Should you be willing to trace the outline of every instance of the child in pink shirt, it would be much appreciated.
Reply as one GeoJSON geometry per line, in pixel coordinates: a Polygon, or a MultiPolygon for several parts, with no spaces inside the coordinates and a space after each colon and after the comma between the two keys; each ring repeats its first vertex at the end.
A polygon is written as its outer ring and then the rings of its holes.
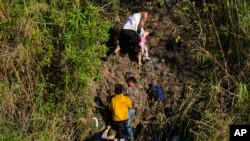
{"type": "Polygon", "coordinates": [[[141,55],[139,61],[139,65],[141,65],[141,59],[143,59],[143,61],[150,60],[150,58],[148,56],[147,40],[146,36],[147,37],[149,34],[149,32],[148,31],[144,31],[144,30],[142,27],[140,34],[140,40],[139,45],[141,49],[141,55]]]}

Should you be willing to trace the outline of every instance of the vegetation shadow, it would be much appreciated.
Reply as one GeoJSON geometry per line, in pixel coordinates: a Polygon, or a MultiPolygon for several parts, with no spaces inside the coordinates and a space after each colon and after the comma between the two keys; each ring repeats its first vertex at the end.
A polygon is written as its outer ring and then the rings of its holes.
{"type": "MultiPolygon", "coordinates": [[[[95,102],[98,106],[97,109],[97,113],[101,113],[100,114],[102,118],[104,122],[105,120],[105,124],[108,125],[111,123],[112,119],[111,114],[112,116],[110,109],[109,111],[108,106],[104,105],[104,104],[101,98],[97,96],[95,98],[95,102]]],[[[108,99],[110,99],[109,96],[108,99]]]]}
{"type": "Polygon", "coordinates": [[[106,46],[108,47],[107,56],[107,57],[113,53],[118,42],[120,31],[118,28],[114,27],[112,29],[111,27],[108,33],[109,35],[109,40],[107,41],[106,46]]]}

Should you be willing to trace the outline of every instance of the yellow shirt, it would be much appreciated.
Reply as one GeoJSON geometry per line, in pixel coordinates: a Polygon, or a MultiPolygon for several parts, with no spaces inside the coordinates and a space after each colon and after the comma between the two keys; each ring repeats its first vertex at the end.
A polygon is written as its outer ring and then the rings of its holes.
{"type": "Polygon", "coordinates": [[[128,120],[128,111],[131,107],[132,109],[132,103],[130,99],[126,96],[125,96],[122,94],[118,94],[112,98],[110,104],[109,103],[109,108],[112,112],[112,117],[114,121],[123,121],[128,120]]]}

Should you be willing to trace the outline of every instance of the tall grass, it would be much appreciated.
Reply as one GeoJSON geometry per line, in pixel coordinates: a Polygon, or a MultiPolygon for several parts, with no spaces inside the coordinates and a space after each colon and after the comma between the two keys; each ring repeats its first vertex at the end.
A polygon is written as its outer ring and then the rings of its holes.
{"type": "Polygon", "coordinates": [[[192,122],[189,124],[193,125],[190,130],[191,136],[193,136],[193,140],[229,140],[229,125],[234,124],[249,124],[250,122],[249,114],[250,102],[250,71],[250,43],[249,32],[250,4],[248,1],[226,0],[220,1],[203,1],[201,6],[197,6],[194,1],[182,5],[174,11],[179,15],[182,23],[189,22],[192,26],[187,43],[190,48],[190,53],[197,62],[200,73],[203,77],[201,83],[192,85],[193,91],[189,94],[197,102],[192,102],[191,106],[186,109],[186,110],[189,115],[184,115],[192,122]],[[195,115],[199,115],[196,117],[192,117],[195,115]]]}
{"type": "Polygon", "coordinates": [[[108,31],[111,24],[100,16],[98,8],[94,6],[89,2],[70,1],[70,0],[63,1],[57,0],[51,1],[43,0],[39,1],[27,0],[23,1],[15,0],[8,1],[2,0],[0,2],[0,94],[1,92],[0,101],[0,139],[5,140],[11,139],[16,140],[82,140],[89,135],[91,124],[79,119],[91,119],[94,103],[93,95],[89,83],[99,77],[97,69],[100,65],[100,58],[106,56],[106,48],[104,44],[108,37],[108,31]]]}

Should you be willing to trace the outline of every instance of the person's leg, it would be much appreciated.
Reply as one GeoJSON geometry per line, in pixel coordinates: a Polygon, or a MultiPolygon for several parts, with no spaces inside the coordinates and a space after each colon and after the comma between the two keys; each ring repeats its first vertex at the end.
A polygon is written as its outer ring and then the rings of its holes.
{"type": "Polygon", "coordinates": [[[121,49],[121,52],[126,53],[124,54],[128,53],[130,48],[131,48],[132,44],[130,40],[133,33],[133,32],[134,31],[130,30],[123,29],[121,32],[120,36],[119,45],[121,49]]]}
{"type": "Polygon", "coordinates": [[[116,46],[114,52],[116,54],[122,50],[123,46],[120,45],[124,43],[124,31],[121,29],[119,36],[119,39],[117,43],[116,42],[116,46]]]}
{"type": "Polygon", "coordinates": [[[145,54],[145,58],[148,60],[150,60],[148,53],[148,48],[146,44],[144,47],[145,54]]]}
{"type": "Polygon", "coordinates": [[[134,137],[133,130],[131,126],[128,126],[127,129],[127,133],[130,140],[130,141],[134,141],[134,137]]]}
{"type": "Polygon", "coordinates": [[[121,123],[120,126],[119,130],[120,134],[119,138],[120,140],[124,139],[124,141],[125,141],[126,138],[127,140],[127,123],[128,121],[121,123]]]}
{"type": "Polygon", "coordinates": [[[138,34],[134,31],[131,31],[129,37],[129,39],[131,46],[130,46],[132,51],[134,52],[137,57],[137,60],[140,66],[142,63],[141,64],[142,57],[141,48],[139,44],[140,41],[139,38],[138,34]]]}
{"type": "MultiPolygon", "coordinates": [[[[148,49],[146,44],[142,43],[140,43],[141,48],[141,52],[142,56],[141,54],[142,57],[141,57],[143,61],[147,60],[151,60],[150,59],[148,56],[148,49]]],[[[140,57],[139,55],[138,58],[140,57]]]]}
{"type": "Polygon", "coordinates": [[[127,133],[130,139],[130,141],[134,141],[134,138],[132,126],[132,119],[134,118],[135,114],[135,109],[129,109],[129,118],[126,125],[127,127],[126,126],[127,130],[127,133]]]}
{"type": "Polygon", "coordinates": [[[144,54],[147,58],[148,56],[148,50],[146,45],[144,45],[144,52],[145,50],[144,54]]]}
{"type": "Polygon", "coordinates": [[[139,46],[140,44],[140,51],[137,55],[139,65],[143,64],[142,63],[143,60],[144,62],[144,57],[143,57],[145,53],[145,50],[144,43],[140,42],[139,46]]]}
{"type": "Polygon", "coordinates": [[[132,122],[133,117],[134,119],[135,113],[135,109],[129,109],[129,114],[128,112],[129,116],[128,114],[129,117],[128,122],[128,126],[131,126],[132,122]]]}
{"type": "Polygon", "coordinates": [[[119,44],[117,44],[114,52],[116,55],[121,49],[119,44]]]}
{"type": "Polygon", "coordinates": [[[144,43],[140,42],[139,45],[140,46],[142,55],[146,54],[145,53],[145,50],[144,43]]]}
{"type": "Polygon", "coordinates": [[[140,40],[138,35],[136,31],[131,30],[129,34],[129,40],[131,44],[132,49],[134,49],[134,50],[139,48],[139,46],[140,40]]]}
{"type": "Polygon", "coordinates": [[[120,123],[115,123],[113,124],[113,128],[116,132],[116,134],[115,138],[119,139],[124,137],[123,132],[122,134],[122,130],[120,126],[120,123]]]}
{"type": "Polygon", "coordinates": [[[142,64],[142,53],[143,52],[139,51],[137,53],[137,58],[139,66],[143,65],[142,64]]]}

